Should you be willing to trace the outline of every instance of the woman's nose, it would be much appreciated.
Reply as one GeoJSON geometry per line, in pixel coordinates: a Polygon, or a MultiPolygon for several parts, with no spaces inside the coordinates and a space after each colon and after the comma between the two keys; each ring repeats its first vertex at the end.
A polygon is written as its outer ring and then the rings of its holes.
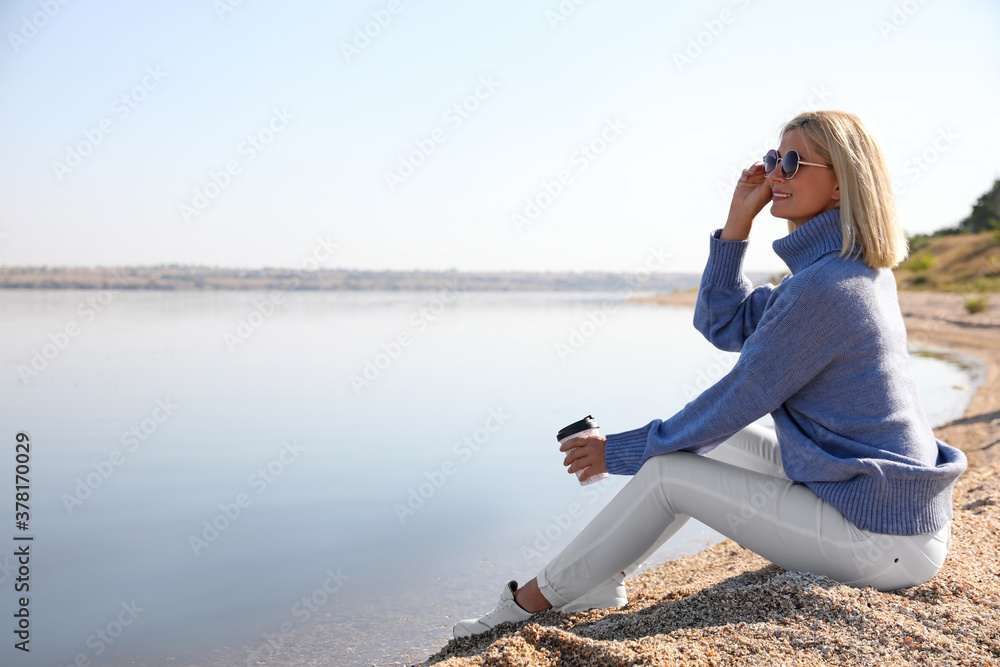
{"type": "Polygon", "coordinates": [[[780,161],[771,172],[771,173],[766,176],[771,183],[774,184],[783,183],[787,180],[783,176],[782,166],[780,161]]]}

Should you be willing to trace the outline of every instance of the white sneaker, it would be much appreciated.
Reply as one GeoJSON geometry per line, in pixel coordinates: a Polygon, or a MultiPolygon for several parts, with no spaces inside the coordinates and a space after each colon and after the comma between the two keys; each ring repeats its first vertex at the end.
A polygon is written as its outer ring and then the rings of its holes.
{"type": "Polygon", "coordinates": [[[606,582],[583,596],[572,601],[561,607],[553,607],[553,611],[565,613],[572,613],[590,610],[625,606],[628,602],[624,580],[625,578],[620,572],[606,582]]]}
{"type": "Polygon", "coordinates": [[[518,589],[517,581],[511,580],[506,584],[496,607],[485,615],[477,619],[465,619],[456,624],[453,629],[454,638],[468,637],[485,632],[502,623],[509,622],[519,622],[527,620],[535,614],[525,610],[517,604],[514,598],[514,592],[518,589]]]}

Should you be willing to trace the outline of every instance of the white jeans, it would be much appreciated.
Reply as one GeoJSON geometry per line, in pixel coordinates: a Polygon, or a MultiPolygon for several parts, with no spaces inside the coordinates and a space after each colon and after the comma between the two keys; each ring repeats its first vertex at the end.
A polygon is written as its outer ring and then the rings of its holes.
{"type": "Polygon", "coordinates": [[[822,574],[846,585],[887,591],[914,586],[929,580],[943,564],[950,542],[950,523],[934,533],[911,536],[879,534],[858,529],[834,508],[803,485],[790,481],[784,473],[774,430],[752,423],[704,457],[683,451],[651,457],[611,501],[560,554],[542,568],[536,577],[542,594],[555,607],[586,594],[623,570],[629,575],[693,517],[784,569],[822,574]]]}

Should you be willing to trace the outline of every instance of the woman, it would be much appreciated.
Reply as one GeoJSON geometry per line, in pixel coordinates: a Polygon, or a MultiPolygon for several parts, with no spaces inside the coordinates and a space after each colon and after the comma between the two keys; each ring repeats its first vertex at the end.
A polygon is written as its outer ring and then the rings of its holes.
{"type": "Polygon", "coordinates": [[[735,368],[672,417],[623,433],[572,440],[562,446],[568,471],[635,475],[582,532],[523,588],[509,581],[496,608],[481,618],[461,621],[453,628],[456,637],[478,634],[506,621],[522,621],[547,608],[567,611],[625,605],[623,580],[692,516],[783,568],[820,574],[851,586],[893,590],[924,583],[940,569],[949,546],[953,483],[966,467],[965,455],[934,437],[914,387],[892,269],[907,255],[907,241],[897,221],[886,167],[880,148],[856,116],[838,111],[801,113],[783,128],[779,148],[741,173],[725,227],[711,234],[709,259],[701,281],[693,323],[717,348],[742,352],[735,368]],[[779,284],[753,288],[741,269],[753,218],[770,200],[772,215],[788,220],[789,234],[772,244],[791,271],[779,284]],[[774,431],[752,423],[769,412],[774,419],[774,431]]]}

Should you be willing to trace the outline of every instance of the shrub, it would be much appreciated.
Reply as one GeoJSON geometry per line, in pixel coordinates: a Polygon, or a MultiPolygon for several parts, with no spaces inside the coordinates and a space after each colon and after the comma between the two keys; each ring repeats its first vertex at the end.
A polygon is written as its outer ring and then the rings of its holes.
{"type": "Polygon", "coordinates": [[[923,251],[914,255],[907,264],[907,268],[908,268],[914,271],[920,271],[930,269],[935,263],[936,259],[933,254],[927,251],[923,251]]]}
{"type": "Polygon", "coordinates": [[[968,313],[973,314],[981,312],[986,310],[988,306],[988,298],[984,295],[974,297],[969,297],[964,300],[964,306],[968,313]]]}

